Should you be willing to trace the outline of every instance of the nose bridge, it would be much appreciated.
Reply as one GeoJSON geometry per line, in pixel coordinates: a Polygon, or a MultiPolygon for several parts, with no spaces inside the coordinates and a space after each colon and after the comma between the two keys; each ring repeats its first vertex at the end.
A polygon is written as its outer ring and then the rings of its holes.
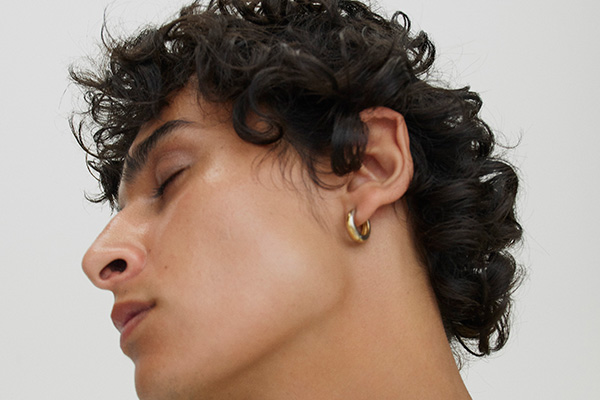
{"type": "Polygon", "coordinates": [[[83,257],[82,266],[84,271],[93,284],[100,288],[111,290],[115,285],[136,275],[142,270],[145,264],[147,251],[144,245],[144,240],[146,232],[146,225],[134,209],[125,209],[116,214],[92,244],[83,257]]]}

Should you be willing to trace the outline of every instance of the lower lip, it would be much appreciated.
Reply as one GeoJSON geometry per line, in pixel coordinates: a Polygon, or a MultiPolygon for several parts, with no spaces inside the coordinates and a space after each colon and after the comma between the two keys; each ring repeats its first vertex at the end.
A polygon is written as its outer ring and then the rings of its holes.
{"type": "Polygon", "coordinates": [[[134,317],[127,322],[123,328],[121,332],[120,340],[120,344],[122,348],[133,331],[142,320],[144,319],[151,309],[151,307],[139,313],[134,317]]]}

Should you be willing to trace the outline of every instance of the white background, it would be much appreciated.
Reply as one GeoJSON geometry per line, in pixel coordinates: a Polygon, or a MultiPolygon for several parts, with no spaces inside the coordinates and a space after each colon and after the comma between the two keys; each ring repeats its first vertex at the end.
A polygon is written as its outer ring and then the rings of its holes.
{"type": "MultiPolygon", "coordinates": [[[[513,335],[507,348],[489,360],[472,362],[462,372],[474,399],[600,399],[600,294],[600,264],[598,260],[600,217],[598,206],[600,169],[598,128],[600,85],[600,2],[579,0],[569,2],[535,0],[385,1],[386,9],[402,8],[412,18],[415,27],[428,31],[439,48],[438,69],[456,85],[469,84],[484,97],[484,116],[509,145],[522,141],[510,157],[521,171],[523,179],[519,208],[526,240],[519,258],[528,268],[528,278],[518,294],[513,335]]],[[[135,399],[132,364],[119,351],[118,336],[108,317],[113,303],[111,293],[98,291],[86,279],[79,266],[82,254],[110,217],[108,209],[85,203],[81,193],[97,188],[85,169],[83,155],[70,135],[66,119],[72,104],[73,88],[68,88],[67,65],[87,54],[94,54],[105,7],[112,26],[134,27],[143,21],[161,21],[175,12],[182,1],[135,0],[47,1],[9,1],[0,14],[0,400],[35,399],[135,399]]]]}

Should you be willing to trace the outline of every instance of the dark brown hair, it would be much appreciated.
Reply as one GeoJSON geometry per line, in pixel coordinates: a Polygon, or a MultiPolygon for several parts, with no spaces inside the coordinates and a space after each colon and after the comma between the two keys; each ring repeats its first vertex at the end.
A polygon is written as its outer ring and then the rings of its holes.
{"type": "Polygon", "coordinates": [[[495,136],[478,115],[482,104],[479,95],[466,88],[453,90],[428,83],[427,77],[435,58],[435,47],[424,32],[411,33],[409,17],[398,11],[389,21],[358,1],[349,0],[211,0],[206,6],[196,2],[182,9],[179,17],[163,26],[148,28],[132,37],[117,40],[104,32],[107,62],[93,70],[71,68],[71,78],[83,88],[87,108],[71,120],[72,131],[88,154],[88,164],[97,174],[103,192],[93,200],[115,204],[124,158],[141,125],[157,116],[173,93],[193,81],[204,100],[231,105],[234,128],[242,139],[260,145],[283,143],[297,151],[314,182],[319,183],[317,159],[329,158],[331,171],[340,176],[359,169],[368,137],[358,113],[370,107],[386,106],[403,114],[410,133],[410,145],[415,167],[414,178],[404,198],[408,204],[412,227],[437,298],[448,339],[457,341],[473,354],[484,355],[501,348],[508,338],[511,297],[518,274],[517,264],[507,249],[521,238],[521,228],[514,213],[518,179],[514,169],[505,161],[493,155],[495,136]],[[248,113],[260,115],[267,128],[256,131],[246,124],[248,113]]]}

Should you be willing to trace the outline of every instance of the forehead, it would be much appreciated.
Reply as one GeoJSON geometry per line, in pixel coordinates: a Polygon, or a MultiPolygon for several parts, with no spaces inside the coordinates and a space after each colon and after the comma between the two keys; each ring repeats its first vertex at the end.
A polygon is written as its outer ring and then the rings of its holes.
{"type": "Polygon", "coordinates": [[[190,122],[202,127],[207,127],[225,123],[231,119],[231,113],[230,108],[223,104],[218,104],[205,101],[191,85],[188,85],[172,95],[168,101],[168,103],[161,111],[157,118],[151,120],[141,126],[138,133],[129,149],[128,154],[131,155],[135,148],[152,134],[157,129],[169,121],[182,120],[190,122]]]}

